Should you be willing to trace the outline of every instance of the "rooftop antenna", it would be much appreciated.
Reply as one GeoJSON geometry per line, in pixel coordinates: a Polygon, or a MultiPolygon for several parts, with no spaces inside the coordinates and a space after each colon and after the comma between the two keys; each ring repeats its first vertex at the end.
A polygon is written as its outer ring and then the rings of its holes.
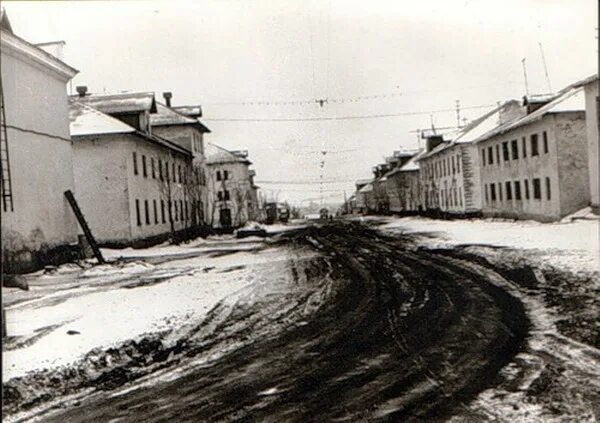
{"type": "Polygon", "coordinates": [[[524,75],[525,87],[526,95],[529,96],[528,83],[527,79],[526,62],[526,58],[523,58],[521,61],[522,63],[524,75]]]}
{"type": "Polygon", "coordinates": [[[553,92],[548,72],[547,65],[545,59],[542,43],[540,42],[539,41],[539,46],[544,68],[546,80],[548,85],[549,91],[551,93],[553,92]]]}

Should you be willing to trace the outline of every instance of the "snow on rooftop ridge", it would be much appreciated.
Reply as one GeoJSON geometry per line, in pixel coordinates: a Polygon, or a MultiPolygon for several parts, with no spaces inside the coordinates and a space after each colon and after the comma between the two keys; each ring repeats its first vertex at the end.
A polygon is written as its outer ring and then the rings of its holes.
{"type": "Polygon", "coordinates": [[[83,96],[75,95],[70,97],[75,101],[89,105],[107,114],[147,112],[156,113],[156,104],[154,92],[137,92],[135,93],[105,94],[92,94],[83,96]]]}
{"type": "Polygon", "coordinates": [[[172,125],[189,124],[194,124],[198,123],[198,120],[188,117],[174,109],[167,106],[161,103],[156,102],[156,113],[150,114],[150,121],[152,126],[172,125]]]}
{"type": "Polygon", "coordinates": [[[96,135],[122,133],[131,133],[136,131],[134,128],[117,119],[99,111],[87,105],[71,100],[69,104],[69,109],[70,131],[71,136],[80,136],[98,134],[96,135]]]}
{"type": "Polygon", "coordinates": [[[227,150],[225,148],[213,143],[208,143],[205,150],[208,165],[209,164],[232,163],[235,162],[251,164],[250,160],[247,159],[247,157],[242,157],[234,151],[227,150]]]}

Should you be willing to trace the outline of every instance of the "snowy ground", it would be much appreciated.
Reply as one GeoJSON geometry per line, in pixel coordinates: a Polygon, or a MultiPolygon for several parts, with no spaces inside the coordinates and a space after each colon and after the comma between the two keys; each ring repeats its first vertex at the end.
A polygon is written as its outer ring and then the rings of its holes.
{"type": "Polygon", "coordinates": [[[164,245],[146,249],[103,250],[104,257],[114,262],[110,264],[85,268],[70,264],[61,267],[49,274],[39,272],[25,276],[30,288],[27,292],[3,288],[3,293],[9,338],[3,344],[3,382],[31,371],[71,364],[94,348],[105,348],[145,334],[159,332],[188,321],[200,319],[224,297],[231,297],[258,278],[263,277],[273,262],[287,259],[286,252],[279,248],[268,248],[262,239],[219,237],[177,246],[164,245]]]}
{"type": "Polygon", "coordinates": [[[423,234],[423,244],[433,247],[447,247],[465,244],[492,245],[524,250],[536,258],[556,267],[565,268],[575,272],[600,272],[600,222],[596,220],[579,220],[566,223],[542,223],[531,221],[499,221],[479,219],[463,220],[438,220],[416,217],[405,218],[385,218],[385,224],[380,228],[387,231],[423,234]]]}

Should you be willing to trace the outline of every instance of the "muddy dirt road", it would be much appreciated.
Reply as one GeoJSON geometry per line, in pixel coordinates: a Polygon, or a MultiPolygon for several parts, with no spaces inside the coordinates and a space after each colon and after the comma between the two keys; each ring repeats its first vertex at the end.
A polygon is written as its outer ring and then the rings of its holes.
{"type": "Polygon", "coordinates": [[[527,332],[528,322],[520,302],[501,289],[489,283],[486,275],[494,270],[479,264],[409,247],[410,239],[387,237],[357,224],[336,223],[322,227],[308,227],[288,235],[281,241],[299,249],[312,249],[320,253],[307,260],[289,261],[289,270],[294,276],[294,283],[284,288],[259,284],[231,308],[216,307],[205,321],[180,334],[179,342],[157,369],[138,378],[130,377],[130,368],[107,374],[87,387],[86,393],[36,416],[46,421],[145,421],[270,421],[274,422],[345,421],[440,421],[465,410],[465,404],[481,391],[492,384],[497,373],[520,349],[527,332]]]}

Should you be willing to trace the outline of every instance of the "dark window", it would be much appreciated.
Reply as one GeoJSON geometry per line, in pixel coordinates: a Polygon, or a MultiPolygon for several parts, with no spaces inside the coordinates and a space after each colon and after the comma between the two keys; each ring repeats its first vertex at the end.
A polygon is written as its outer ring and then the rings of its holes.
{"type": "Polygon", "coordinates": [[[228,176],[229,174],[227,170],[224,170],[223,173],[223,180],[228,180],[228,176]]]}
{"type": "Polygon", "coordinates": [[[488,164],[490,164],[490,165],[494,163],[493,154],[493,147],[491,146],[489,147],[488,148],[488,164]]]}
{"type": "Polygon", "coordinates": [[[547,200],[550,200],[551,198],[551,189],[550,178],[548,177],[545,178],[546,188],[547,200]]]}
{"type": "Polygon", "coordinates": [[[518,145],[517,140],[512,140],[511,143],[512,160],[517,160],[518,158],[518,145]]]}
{"type": "Polygon", "coordinates": [[[538,146],[538,134],[532,134],[530,138],[531,144],[531,156],[537,156],[539,155],[538,146]]]}
{"type": "Polygon", "coordinates": [[[482,163],[484,167],[486,164],[486,152],[485,148],[482,148],[481,151],[482,159],[482,163]]]}
{"type": "Polygon", "coordinates": [[[139,200],[137,199],[135,200],[136,212],[136,217],[137,225],[140,226],[141,226],[141,218],[139,200]]]}
{"type": "Polygon", "coordinates": [[[496,201],[496,188],[494,183],[492,183],[489,185],[490,189],[490,193],[491,201],[496,201]]]}
{"type": "Polygon", "coordinates": [[[155,179],[155,163],[154,158],[151,158],[151,171],[152,179],[155,179]]]}
{"type": "Polygon", "coordinates": [[[525,194],[525,199],[527,199],[527,201],[530,197],[529,190],[529,183],[527,179],[524,180],[525,194]]]}
{"type": "Polygon", "coordinates": [[[456,173],[455,160],[455,156],[452,156],[452,174],[455,174],[456,173]]]}
{"type": "Polygon", "coordinates": [[[157,224],[159,223],[159,220],[157,208],[157,201],[155,200],[153,200],[154,219],[154,223],[157,224]]]}
{"type": "Polygon", "coordinates": [[[162,200],[160,201],[161,205],[161,219],[163,224],[166,223],[165,214],[165,205],[164,200],[162,200]]]}
{"type": "Polygon", "coordinates": [[[514,188],[515,200],[520,201],[521,199],[521,189],[520,182],[518,181],[514,181],[514,188]]]}
{"type": "Polygon", "coordinates": [[[180,218],[181,221],[184,221],[184,215],[183,204],[182,200],[179,200],[179,204],[180,218]]]}
{"type": "Polygon", "coordinates": [[[167,205],[167,211],[169,222],[171,222],[173,217],[172,214],[172,201],[170,200],[168,200],[167,205]]]}
{"type": "Polygon", "coordinates": [[[460,161],[460,157],[458,154],[456,158],[457,168],[457,173],[460,173],[461,171],[460,161]]]}
{"type": "Polygon", "coordinates": [[[506,193],[506,199],[508,200],[512,200],[512,188],[511,183],[512,182],[508,181],[506,183],[505,181],[506,193]]]}
{"type": "Polygon", "coordinates": [[[185,219],[186,221],[189,220],[188,207],[188,203],[187,201],[184,203],[185,207],[185,219]]]}
{"type": "Polygon", "coordinates": [[[503,142],[502,145],[503,157],[504,161],[508,161],[510,160],[509,153],[508,142],[503,142]]]}
{"type": "Polygon", "coordinates": [[[463,205],[462,203],[462,191],[461,187],[458,188],[459,202],[459,206],[463,207],[461,206],[463,205]]]}
{"type": "Polygon", "coordinates": [[[148,226],[150,223],[150,214],[148,200],[144,200],[145,212],[145,221],[148,226]]]}
{"type": "Polygon", "coordinates": [[[176,177],[176,165],[174,161],[172,164],[172,180],[173,182],[177,182],[176,177]]]}
{"type": "Polygon", "coordinates": [[[134,175],[138,175],[137,155],[136,153],[137,152],[133,152],[133,163],[134,175]]]}
{"type": "Polygon", "coordinates": [[[496,162],[499,166],[500,162],[500,151],[499,144],[497,144],[496,147],[496,162]]]}
{"type": "Polygon", "coordinates": [[[527,157],[526,138],[527,137],[522,137],[522,157],[525,158],[527,157]]]}
{"type": "Polygon", "coordinates": [[[142,155],[142,165],[143,177],[147,177],[146,159],[146,156],[144,155],[142,155]]]}
{"type": "Polygon", "coordinates": [[[158,159],[158,166],[159,174],[159,178],[161,181],[163,180],[163,176],[162,163],[161,159],[158,159]]]}
{"type": "Polygon", "coordinates": [[[549,151],[548,145],[548,141],[547,132],[545,131],[543,131],[543,142],[544,152],[546,155],[549,151]]]}
{"type": "Polygon", "coordinates": [[[532,184],[533,182],[533,198],[536,199],[541,199],[541,186],[540,179],[538,178],[534,178],[532,184]]]}
{"type": "Polygon", "coordinates": [[[175,201],[173,202],[174,206],[174,220],[177,221],[178,221],[178,212],[177,201],[175,201]]]}
{"type": "Polygon", "coordinates": [[[230,200],[230,194],[228,190],[225,190],[224,193],[224,200],[226,201],[230,200]]]}
{"type": "Polygon", "coordinates": [[[502,185],[499,181],[498,185],[499,199],[499,201],[503,201],[503,196],[502,185]]]}
{"type": "Polygon", "coordinates": [[[217,196],[218,200],[221,201],[223,200],[223,193],[222,191],[218,191],[217,196]]]}
{"type": "Polygon", "coordinates": [[[485,184],[485,200],[486,204],[489,203],[488,186],[489,185],[485,184]]]}
{"type": "Polygon", "coordinates": [[[216,175],[216,177],[217,181],[221,181],[221,174],[220,170],[217,170],[216,175]]]}
{"type": "Polygon", "coordinates": [[[165,161],[165,181],[168,182],[170,181],[169,170],[169,166],[167,161],[165,161]]]}
{"type": "Polygon", "coordinates": [[[181,165],[179,165],[178,168],[178,177],[180,184],[182,181],[182,172],[181,165]]]}

